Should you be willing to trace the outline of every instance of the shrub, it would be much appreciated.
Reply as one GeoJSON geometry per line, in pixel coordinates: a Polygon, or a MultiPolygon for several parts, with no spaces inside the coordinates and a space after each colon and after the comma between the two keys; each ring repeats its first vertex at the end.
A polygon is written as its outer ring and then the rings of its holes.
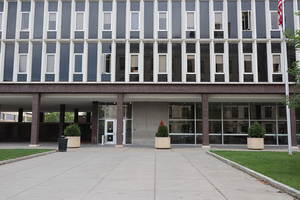
{"type": "Polygon", "coordinates": [[[248,136],[251,138],[264,138],[265,136],[266,130],[257,122],[256,121],[253,125],[252,124],[248,130],[248,136]]]}
{"type": "Polygon", "coordinates": [[[79,127],[78,124],[74,123],[75,124],[72,124],[66,127],[66,129],[64,131],[64,135],[67,136],[81,136],[81,132],[79,127]]]}
{"type": "Polygon", "coordinates": [[[164,125],[163,121],[161,120],[160,124],[156,133],[156,137],[168,137],[169,135],[168,131],[168,127],[164,125]]]}

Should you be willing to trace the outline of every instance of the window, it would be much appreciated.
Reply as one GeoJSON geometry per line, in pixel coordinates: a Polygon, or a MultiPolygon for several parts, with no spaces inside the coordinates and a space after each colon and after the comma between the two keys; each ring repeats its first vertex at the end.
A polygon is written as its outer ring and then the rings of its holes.
{"type": "Polygon", "coordinates": [[[102,73],[106,74],[107,73],[111,73],[111,54],[109,53],[103,53],[102,56],[102,62],[103,60],[102,69],[102,73]]]}
{"type": "Polygon", "coordinates": [[[216,73],[223,73],[224,72],[223,69],[223,55],[217,55],[215,56],[216,60],[216,73]]]}
{"type": "Polygon", "coordinates": [[[0,31],[2,31],[2,20],[3,14],[4,13],[0,12],[0,31]]]}
{"type": "Polygon", "coordinates": [[[139,59],[139,55],[137,54],[131,54],[130,57],[131,57],[130,60],[130,73],[138,73],[139,71],[138,67],[139,59]]]}
{"type": "Polygon", "coordinates": [[[186,30],[195,30],[195,12],[186,12],[186,21],[187,19],[186,24],[186,30]]]}
{"type": "Polygon", "coordinates": [[[215,59],[215,63],[216,71],[214,72],[219,73],[224,73],[224,64],[223,66],[224,60],[223,61],[224,55],[224,44],[222,43],[215,43],[214,45],[215,59]]]}
{"type": "Polygon", "coordinates": [[[57,12],[49,12],[48,15],[48,31],[56,31],[57,29],[57,12]]]}
{"type": "Polygon", "coordinates": [[[244,55],[244,72],[247,73],[252,73],[252,55],[244,55]]]}
{"type": "Polygon", "coordinates": [[[251,30],[251,11],[247,10],[248,11],[242,11],[242,30],[251,30]]]}
{"type": "Polygon", "coordinates": [[[281,73],[282,69],[281,71],[281,43],[271,43],[271,49],[272,57],[273,69],[273,73],[281,73]]]}
{"type": "Polygon", "coordinates": [[[47,74],[51,74],[55,73],[55,54],[47,54],[47,61],[46,72],[47,74]]]}
{"type": "Polygon", "coordinates": [[[276,73],[280,73],[281,72],[280,59],[280,55],[273,55],[273,72],[276,73]]]}
{"type": "Polygon", "coordinates": [[[195,73],[195,59],[196,55],[194,54],[187,54],[187,73],[195,73]]]}
{"type": "Polygon", "coordinates": [[[160,54],[158,55],[159,59],[158,58],[159,62],[159,69],[158,73],[161,74],[166,74],[167,72],[167,54],[160,54]]]}
{"type": "Polygon", "coordinates": [[[76,21],[75,28],[76,31],[83,31],[84,29],[84,12],[76,12],[75,17],[76,17],[75,20],[76,21]]]}
{"type": "Polygon", "coordinates": [[[278,30],[279,29],[278,20],[278,15],[277,11],[270,11],[271,19],[271,30],[278,30]]]}
{"type": "Polygon", "coordinates": [[[74,74],[82,74],[83,58],[83,51],[84,47],[83,43],[75,43],[74,46],[74,74]]]}
{"type": "Polygon", "coordinates": [[[28,12],[22,12],[21,15],[21,31],[29,31],[29,25],[30,17],[30,13],[28,12]]]}
{"type": "Polygon", "coordinates": [[[104,12],[103,15],[103,31],[110,31],[112,30],[111,23],[112,25],[111,19],[112,21],[111,16],[111,12],[104,12]]]}
{"type": "Polygon", "coordinates": [[[139,12],[131,12],[131,26],[130,30],[133,31],[139,31],[139,20],[140,22],[139,16],[139,12]]]}
{"type": "Polygon", "coordinates": [[[27,71],[27,56],[29,55],[25,54],[19,54],[19,74],[24,73],[28,72],[27,71]]]}
{"type": "Polygon", "coordinates": [[[223,30],[223,21],[222,12],[215,12],[215,30],[223,30]]]}
{"type": "Polygon", "coordinates": [[[158,30],[161,31],[166,31],[168,26],[167,21],[167,12],[163,11],[161,11],[157,14],[159,14],[159,21],[158,26],[159,24],[158,30]]]}

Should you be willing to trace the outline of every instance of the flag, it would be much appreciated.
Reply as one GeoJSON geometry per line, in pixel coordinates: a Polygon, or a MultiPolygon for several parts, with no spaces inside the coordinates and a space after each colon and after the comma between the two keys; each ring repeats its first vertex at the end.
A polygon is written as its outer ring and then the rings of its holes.
{"type": "Polygon", "coordinates": [[[281,4],[285,3],[285,0],[278,0],[278,18],[279,26],[282,26],[283,24],[283,13],[282,11],[283,5],[281,4]]]}

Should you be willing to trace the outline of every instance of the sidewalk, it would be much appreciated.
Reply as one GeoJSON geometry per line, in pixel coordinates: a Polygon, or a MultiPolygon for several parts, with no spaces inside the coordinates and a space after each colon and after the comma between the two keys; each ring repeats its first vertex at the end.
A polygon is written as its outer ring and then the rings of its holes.
{"type": "Polygon", "coordinates": [[[205,153],[206,149],[200,147],[174,146],[168,150],[157,150],[153,148],[147,148],[126,146],[122,148],[116,148],[105,146],[82,145],[80,149],[70,149],[66,152],[59,152],[18,162],[0,166],[0,199],[89,199],[123,199],[136,199],[167,200],[180,199],[197,200],[202,199],[213,200],[224,199],[233,200],[262,199],[283,200],[294,199],[290,195],[283,193],[278,193],[278,189],[263,184],[256,179],[232,167],[205,153]]]}

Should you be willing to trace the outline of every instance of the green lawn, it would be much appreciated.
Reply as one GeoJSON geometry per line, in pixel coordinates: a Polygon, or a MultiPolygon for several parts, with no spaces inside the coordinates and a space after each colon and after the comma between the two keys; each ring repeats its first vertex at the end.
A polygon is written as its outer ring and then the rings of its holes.
{"type": "Polygon", "coordinates": [[[16,158],[25,156],[39,153],[55,150],[53,149],[0,149],[0,161],[16,158]]]}
{"type": "Polygon", "coordinates": [[[244,166],[255,171],[265,175],[277,181],[299,190],[300,190],[300,152],[293,152],[293,155],[290,155],[286,152],[269,152],[263,151],[259,152],[255,151],[211,151],[211,152],[228,159],[244,166]]]}

